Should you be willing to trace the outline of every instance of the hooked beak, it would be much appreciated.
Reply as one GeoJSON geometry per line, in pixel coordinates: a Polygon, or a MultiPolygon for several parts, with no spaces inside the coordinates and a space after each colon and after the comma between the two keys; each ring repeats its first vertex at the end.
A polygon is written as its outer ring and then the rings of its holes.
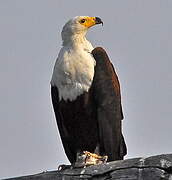
{"type": "Polygon", "coordinates": [[[98,24],[102,24],[103,27],[103,22],[99,17],[95,17],[95,23],[98,24]]]}

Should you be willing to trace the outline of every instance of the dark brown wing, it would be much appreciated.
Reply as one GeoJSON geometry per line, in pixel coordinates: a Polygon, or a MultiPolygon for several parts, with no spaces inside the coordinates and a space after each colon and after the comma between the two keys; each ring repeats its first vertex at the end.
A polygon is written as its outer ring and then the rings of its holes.
{"type": "Polygon", "coordinates": [[[123,157],[126,153],[126,147],[123,136],[122,137],[121,126],[121,121],[123,117],[121,102],[120,86],[119,81],[113,66],[110,61],[104,49],[97,47],[99,48],[95,48],[92,52],[94,59],[95,57],[96,63],[95,74],[93,84],[93,88],[95,99],[97,110],[97,115],[99,127],[100,145],[100,152],[105,154],[109,156],[109,161],[120,159],[123,159],[123,157]]]}
{"type": "Polygon", "coordinates": [[[74,151],[73,153],[73,148],[69,145],[72,144],[68,142],[71,138],[69,133],[66,128],[64,124],[63,115],[61,113],[59,106],[60,105],[59,98],[58,88],[56,86],[52,86],[51,89],[51,94],[52,102],[56,118],[56,120],[58,127],[61,138],[65,152],[70,162],[72,163],[76,160],[75,159],[76,156],[74,151]]]}

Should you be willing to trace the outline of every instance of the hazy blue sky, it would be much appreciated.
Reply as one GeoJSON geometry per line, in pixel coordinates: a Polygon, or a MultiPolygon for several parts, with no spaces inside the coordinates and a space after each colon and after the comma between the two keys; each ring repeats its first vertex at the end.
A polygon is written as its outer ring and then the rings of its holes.
{"type": "Polygon", "coordinates": [[[127,158],[165,153],[172,153],[172,71],[172,2],[171,0],[110,0],[106,1],[94,0],[81,1],[53,0],[0,0],[0,178],[5,177],[17,176],[41,172],[41,171],[57,169],[58,165],[62,163],[68,163],[64,153],[57,129],[54,114],[52,108],[50,96],[50,81],[54,64],[61,45],[61,40],[60,33],[63,25],[68,19],[77,15],[100,16],[104,22],[104,26],[96,26],[91,29],[88,34],[88,39],[92,42],[94,46],[101,46],[105,48],[112,61],[118,73],[121,84],[122,96],[122,101],[125,118],[123,122],[123,129],[128,148],[128,153],[127,158]]]}

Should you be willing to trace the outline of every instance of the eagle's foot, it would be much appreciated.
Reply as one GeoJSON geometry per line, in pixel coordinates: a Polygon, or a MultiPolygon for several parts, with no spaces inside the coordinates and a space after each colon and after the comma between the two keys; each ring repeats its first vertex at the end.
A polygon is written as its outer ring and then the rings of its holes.
{"type": "Polygon", "coordinates": [[[83,153],[77,155],[77,159],[74,165],[74,167],[84,167],[92,165],[97,165],[101,164],[106,163],[106,162],[108,158],[108,156],[101,156],[94,153],[91,153],[87,151],[83,151],[83,153]]]}

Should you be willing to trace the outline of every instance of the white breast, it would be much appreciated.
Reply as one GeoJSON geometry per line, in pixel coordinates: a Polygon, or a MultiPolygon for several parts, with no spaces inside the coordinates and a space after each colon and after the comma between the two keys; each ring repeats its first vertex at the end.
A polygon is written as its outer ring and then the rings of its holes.
{"type": "Polygon", "coordinates": [[[89,89],[92,83],[94,75],[94,71],[95,61],[91,54],[93,47],[89,45],[90,46],[86,49],[85,50],[83,46],[77,47],[62,47],[62,49],[61,49],[55,65],[51,82],[51,85],[54,85],[58,87],[59,93],[59,99],[69,100],[72,101],[76,99],[79,95],[83,94],[83,92],[88,92],[89,89]]]}

